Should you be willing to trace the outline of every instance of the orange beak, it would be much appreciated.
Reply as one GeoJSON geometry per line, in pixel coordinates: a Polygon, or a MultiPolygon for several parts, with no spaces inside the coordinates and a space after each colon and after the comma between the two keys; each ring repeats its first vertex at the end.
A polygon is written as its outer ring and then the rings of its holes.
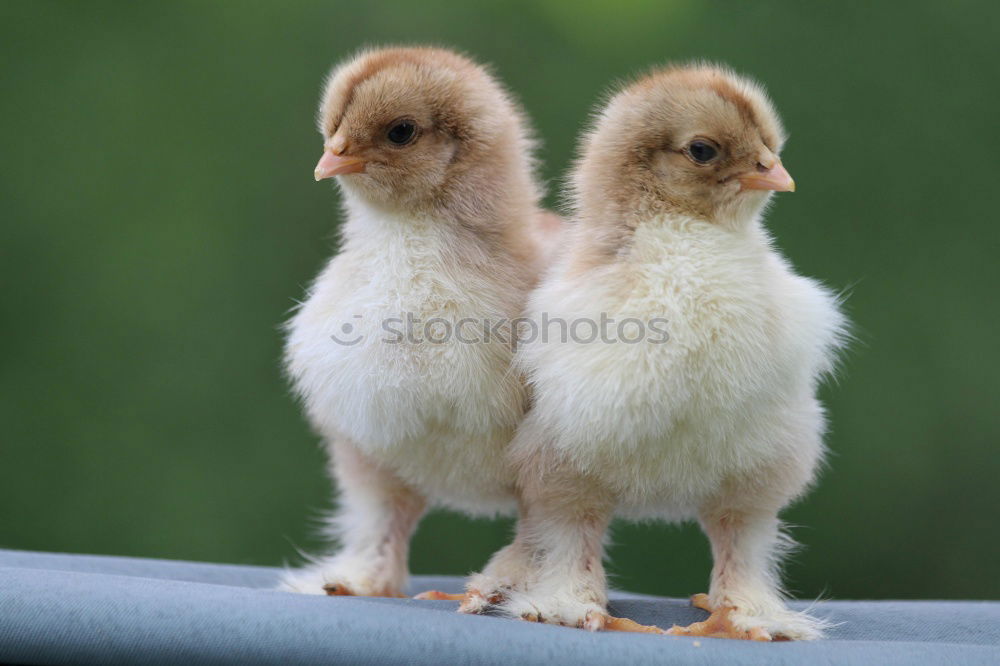
{"type": "Polygon", "coordinates": [[[326,148],[314,171],[314,178],[317,181],[345,174],[364,172],[366,163],[365,161],[359,158],[335,154],[332,149],[326,148]]]}
{"type": "Polygon", "coordinates": [[[742,176],[738,178],[743,190],[771,190],[779,192],[795,192],[795,183],[780,161],[776,160],[771,168],[742,176]]]}

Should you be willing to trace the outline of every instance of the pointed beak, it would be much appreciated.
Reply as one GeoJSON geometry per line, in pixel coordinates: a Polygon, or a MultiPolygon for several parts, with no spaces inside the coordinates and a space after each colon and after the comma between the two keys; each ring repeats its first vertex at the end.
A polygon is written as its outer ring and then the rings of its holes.
{"type": "Polygon", "coordinates": [[[771,190],[779,192],[795,192],[795,183],[780,161],[776,160],[771,168],[742,176],[738,178],[743,190],[771,190]]]}
{"type": "Polygon", "coordinates": [[[363,172],[365,169],[365,161],[359,158],[335,154],[332,149],[326,148],[314,171],[314,177],[316,181],[334,177],[339,175],[363,172]]]}

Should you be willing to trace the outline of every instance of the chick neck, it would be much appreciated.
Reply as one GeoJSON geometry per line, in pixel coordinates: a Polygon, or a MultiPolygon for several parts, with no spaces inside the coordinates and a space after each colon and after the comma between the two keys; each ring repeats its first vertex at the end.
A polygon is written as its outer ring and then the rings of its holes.
{"type": "Polygon", "coordinates": [[[534,166],[524,139],[515,127],[505,132],[491,145],[454,158],[444,181],[436,188],[419,196],[384,199],[372,197],[367,189],[352,186],[349,181],[339,181],[347,219],[341,231],[345,240],[364,235],[374,219],[389,224],[412,224],[411,233],[439,233],[443,230],[459,243],[474,246],[476,252],[489,257],[527,263],[535,261],[537,249],[526,241],[539,214],[540,191],[533,177],[534,166]]]}

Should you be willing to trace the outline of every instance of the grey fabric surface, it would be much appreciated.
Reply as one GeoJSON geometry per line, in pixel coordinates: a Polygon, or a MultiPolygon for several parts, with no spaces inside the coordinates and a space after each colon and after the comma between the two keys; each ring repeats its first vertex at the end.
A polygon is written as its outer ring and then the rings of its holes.
{"type": "MultiPolygon", "coordinates": [[[[303,596],[271,591],[278,570],[262,567],[205,564],[123,558],[0,551],[0,663],[11,664],[576,664],[660,663],[667,664],[1000,664],[1000,602],[824,602],[813,611],[837,623],[828,640],[811,643],[757,643],[687,638],[615,633],[591,634],[580,630],[455,613],[455,602],[303,596]]],[[[706,614],[681,600],[616,593],[612,595],[612,612],[646,623],[668,626],[703,619],[706,614]]],[[[411,589],[460,590],[458,578],[415,577],[411,589]]]]}

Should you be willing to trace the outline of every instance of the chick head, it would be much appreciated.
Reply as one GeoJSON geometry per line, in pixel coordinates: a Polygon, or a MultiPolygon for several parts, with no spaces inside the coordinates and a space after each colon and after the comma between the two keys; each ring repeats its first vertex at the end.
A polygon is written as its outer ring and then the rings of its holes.
{"type": "Polygon", "coordinates": [[[324,153],[315,170],[316,181],[337,176],[344,189],[383,206],[405,210],[480,205],[491,190],[502,191],[508,174],[515,174],[524,186],[533,189],[531,153],[532,145],[521,110],[485,68],[456,53],[442,49],[417,47],[367,50],[334,69],[327,79],[318,114],[318,127],[324,139],[324,153]]]}
{"type": "Polygon", "coordinates": [[[606,106],[598,113],[592,130],[585,137],[573,181],[576,202],[581,209],[604,215],[621,215],[623,211],[636,211],[642,214],[679,214],[721,223],[747,220],[760,210],[773,191],[794,191],[794,183],[778,157],[785,139],[780,119],[760,85],[720,67],[701,65],[660,69],[630,84],[612,96],[606,106]]]}

